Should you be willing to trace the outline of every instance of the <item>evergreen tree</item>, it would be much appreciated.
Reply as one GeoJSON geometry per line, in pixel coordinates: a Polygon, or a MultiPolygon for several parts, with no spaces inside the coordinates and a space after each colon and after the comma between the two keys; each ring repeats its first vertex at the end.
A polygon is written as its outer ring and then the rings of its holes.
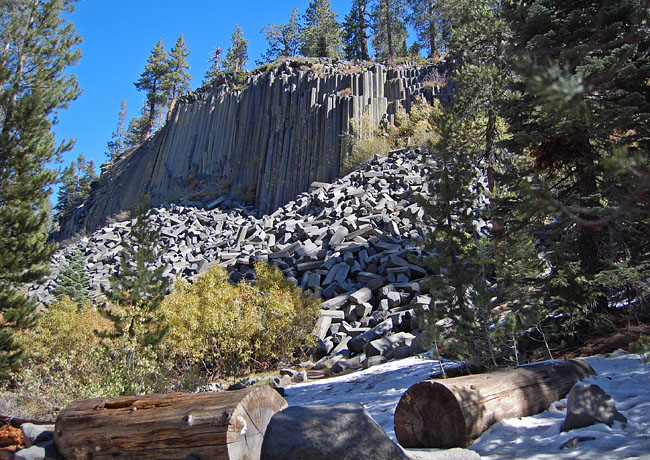
{"type": "Polygon", "coordinates": [[[159,38],[145,65],[145,70],[141,75],[139,80],[133,84],[140,91],[145,91],[148,108],[147,113],[147,122],[143,137],[143,141],[149,138],[153,132],[155,123],[161,109],[167,104],[169,99],[168,88],[166,77],[169,72],[169,63],[163,41],[159,38]]]}
{"type": "Polygon", "coordinates": [[[223,63],[225,70],[229,72],[239,72],[243,70],[248,61],[248,47],[249,41],[244,38],[242,30],[240,26],[236,25],[235,30],[232,35],[231,42],[231,47],[226,52],[226,57],[223,63]]]}
{"type": "Polygon", "coordinates": [[[147,130],[149,125],[149,107],[147,101],[145,100],[144,104],[140,111],[140,117],[133,118],[129,123],[125,140],[125,148],[134,147],[143,143],[146,139],[147,130]]]}
{"type": "Polygon", "coordinates": [[[392,60],[399,57],[407,56],[408,52],[406,44],[406,39],[408,35],[405,22],[407,9],[406,8],[405,0],[378,0],[373,9],[372,14],[373,42],[373,46],[378,60],[392,60]]]}
{"type": "Polygon", "coordinates": [[[441,9],[439,0],[408,0],[410,11],[408,19],[416,32],[417,36],[417,43],[419,47],[427,50],[428,56],[430,58],[435,56],[443,46],[441,32],[444,21],[441,13],[441,9]]]}
{"type": "Polygon", "coordinates": [[[366,61],[370,59],[368,49],[368,38],[367,30],[369,26],[367,19],[369,17],[368,6],[368,0],[353,0],[351,8],[342,25],[343,28],[342,37],[344,44],[344,53],[345,59],[352,60],[361,60],[366,61]]]}
{"type": "Polygon", "coordinates": [[[298,9],[294,7],[290,18],[288,22],[280,25],[269,24],[260,31],[265,37],[268,43],[269,48],[262,57],[262,62],[272,62],[279,58],[293,57],[298,54],[300,43],[300,27],[298,23],[298,9]]]}
{"type": "Polygon", "coordinates": [[[496,367],[502,358],[497,350],[498,316],[493,312],[497,304],[494,300],[495,288],[492,278],[493,253],[484,219],[486,213],[485,190],[480,171],[471,161],[479,154],[471,127],[471,115],[464,112],[460,107],[453,105],[434,118],[439,138],[431,146],[431,151],[436,153],[431,163],[430,192],[431,200],[424,202],[425,220],[430,230],[426,238],[426,246],[432,255],[423,261],[433,274],[426,280],[433,300],[428,311],[423,313],[422,320],[426,334],[437,346],[441,341],[445,346],[447,355],[486,368],[496,367]],[[443,319],[450,321],[453,341],[446,343],[436,322],[443,319]]]}
{"type": "Polygon", "coordinates": [[[72,24],[62,17],[74,11],[73,1],[57,0],[2,0],[0,4],[0,226],[0,368],[0,375],[16,364],[22,356],[20,348],[13,338],[13,332],[17,329],[32,326],[35,320],[35,302],[26,298],[20,288],[26,283],[36,281],[46,274],[53,247],[47,244],[47,233],[49,226],[49,199],[50,187],[56,180],[56,173],[46,166],[72,147],[72,142],[67,141],[57,145],[51,128],[56,121],[57,110],[68,106],[80,93],[76,78],[67,73],[67,67],[76,64],[81,56],[78,47],[81,41],[72,24]]]}
{"type": "Polygon", "coordinates": [[[617,2],[533,2],[509,5],[506,11],[514,36],[512,65],[517,74],[510,85],[515,95],[503,110],[513,136],[506,144],[520,159],[519,177],[528,178],[522,185],[530,206],[536,202],[541,225],[537,228],[551,269],[547,277],[544,302],[547,309],[561,314],[566,332],[575,332],[581,326],[601,322],[610,302],[624,292],[628,303],[643,303],[649,289],[637,280],[649,277],[648,233],[640,234],[638,229],[647,228],[649,218],[647,200],[641,198],[650,184],[650,165],[648,159],[650,132],[650,60],[648,56],[650,40],[647,24],[647,10],[636,0],[617,2]]]}
{"type": "Polygon", "coordinates": [[[223,51],[221,47],[216,47],[210,55],[210,57],[208,61],[209,67],[204,76],[203,84],[204,85],[213,81],[221,71],[222,57],[223,51]]]}
{"type": "Polygon", "coordinates": [[[89,294],[90,278],[86,265],[86,260],[85,255],[82,249],[78,247],[70,254],[68,263],[64,266],[58,274],[55,281],[56,285],[55,293],[58,300],[65,296],[77,302],[82,302],[87,299],[89,294]]]}
{"type": "Polygon", "coordinates": [[[106,344],[109,355],[114,362],[116,369],[113,377],[122,394],[138,394],[151,388],[155,388],[161,377],[160,372],[165,370],[166,357],[158,346],[168,330],[163,318],[156,312],[167,291],[171,282],[163,274],[166,268],[160,257],[163,249],[159,247],[160,235],[160,222],[155,219],[145,197],[132,212],[135,217],[129,234],[122,241],[118,272],[110,277],[110,289],[102,289],[111,303],[107,306],[98,306],[99,313],[113,323],[113,331],[97,333],[100,337],[110,339],[106,344]]]}
{"type": "Polygon", "coordinates": [[[111,134],[111,140],[107,144],[109,161],[115,160],[123,152],[126,147],[126,142],[127,132],[126,128],[127,108],[127,102],[124,98],[121,103],[120,110],[118,117],[118,122],[116,130],[111,134]]]}
{"type": "Polygon", "coordinates": [[[77,159],[64,169],[61,180],[61,185],[59,189],[57,204],[54,208],[54,219],[60,222],[63,222],[69,219],[76,208],[85,202],[89,195],[92,181],[96,180],[95,165],[93,160],[87,161],[82,153],[77,159]]]}
{"type": "Polygon", "coordinates": [[[110,288],[103,293],[120,310],[112,311],[103,308],[99,311],[114,323],[114,331],[110,336],[116,338],[122,337],[128,339],[132,347],[154,345],[161,340],[166,331],[154,313],[166,294],[170,285],[170,280],[163,275],[166,265],[159,262],[156,268],[156,262],[160,260],[161,249],[158,245],[160,238],[160,223],[155,220],[145,197],[133,211],[134,219],[130,233],[122,240],[118,272],[110,277],[110,288]]]}
{"type": "Polygon", "coordinates": [[[338,15],[332,10],[329,0],[311,0],[303,18],[304,24],[300,36],[301,45],[300,50],[301,54],[307,57],[340,57],[342,47],[341,30],[336,20],[338,15]]]}
{"type": "Polygon", "coordinates": [[[171,50],[168,57],[168,70],[164,77],[165,82],[165,86],[169,88],[168,100],[170,101],[166,119],[170,119],[178,98],[188,92],[191,88],[190,83],[191,77],[187,70],[190,68],[186,58],[191,54],[184,40],[182,33],[177,40],[174,46],[171,50]]]}

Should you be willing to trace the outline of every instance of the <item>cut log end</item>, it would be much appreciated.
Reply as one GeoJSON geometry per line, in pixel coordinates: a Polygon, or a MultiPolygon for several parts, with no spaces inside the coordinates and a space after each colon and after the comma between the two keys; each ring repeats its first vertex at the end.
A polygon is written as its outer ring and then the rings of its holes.
{"type": "Polygon", "coordinates": [[[395,427],[395,434],[398,441],[403,447],[424,446],[438,446],[442,448],[449,448],[465,444],[465,423],[461,408],[454,394],[442,384],[426,381],[413,385],[402,397],[399,402],[394,415],[395,427]]]}
{"type": "Polygon", "coordinates": [[[184,459],[189,457],[223,459],[259,459],[265,430],[272,416],[277,412],[287,407],[286,401],[274,390],[267,386],[256,386],[244,390],[216,393],[185,394],[181,393],[86,400],[74,402],[60,413],[55,429],[55,442],[58,449],[65,458],[71,459],[184,459]]]}

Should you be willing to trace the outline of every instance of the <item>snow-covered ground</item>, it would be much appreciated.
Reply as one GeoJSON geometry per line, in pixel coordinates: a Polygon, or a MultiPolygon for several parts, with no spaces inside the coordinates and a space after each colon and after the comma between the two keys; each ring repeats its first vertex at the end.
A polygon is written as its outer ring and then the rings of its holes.
{"type": "MultiPolygon", "coordinates": [[[[617,423],[610,429],[605,423],[560,434],[560,427],[564,419],[566,399],[554,403],[548,410],[535,416],[501,421],[481,436],[470,448],[486,459],[525,459],[529,460],[564,459],[601,459],[650,458],[650,369],[635,355],[621,352],[607,355],[584,358],[598,373],[582,382],[597,384],[613,397],[617,407],[628,419],[628,424],[617,423]],[[574,437],[596,438],[592,440],[583,441],[571,448],[559,449],[563,444],[574,437]]],[[[413,384],[428,377],[438,366],[437,361],[413,357],[384,364],[343,376],[295,385],[287,389],[285,398],[290,405],[333,404],[351,402],[360,402],[394,440],[393,414],[401,395],[413,384]]]]}

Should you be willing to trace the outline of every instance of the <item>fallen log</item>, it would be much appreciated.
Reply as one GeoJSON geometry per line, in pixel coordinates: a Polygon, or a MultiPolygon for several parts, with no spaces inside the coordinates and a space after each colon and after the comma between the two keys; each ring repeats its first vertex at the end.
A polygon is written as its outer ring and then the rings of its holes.
{"type": "Polygon", "coordinates": [[[399,444],[408,448],[440,448],[467,447],[492,425],[503,419],[533,415],[546,410],[552,402],[562,399],[578,381],[596,372],[582,360],[557,360],[537,363],[491,373],[436,380],[425,380],[410,387],[400,399],[394,414],[395,435],[399,444]]]}
{"type": "Polygon", "coordinates": [[[215,393],[203,393],[191,394],[179,393],[111,398],[99,398],[74,402],[61,411],[55,425],[55,444],[61,454],[68,460],[84,459],[189,459],[259,459],[265,430],[270,419],[277,412],[287,407],[286,401],[270,386],[255,386],[243,390],[215,393]]]}

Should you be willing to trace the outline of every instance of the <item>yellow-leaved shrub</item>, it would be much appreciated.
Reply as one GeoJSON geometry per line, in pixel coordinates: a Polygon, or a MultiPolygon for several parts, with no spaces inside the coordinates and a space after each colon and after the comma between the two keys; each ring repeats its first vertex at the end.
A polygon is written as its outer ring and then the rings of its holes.
{"type": "Polygon", "coordinates": [[[16,382],[21,394],[30,399],[41,399],[33,405],[40,408],[41,413],[28,414],[42,417],[55,415],[58,410],[74,399],[99,396],[106,392],[106,382],[104,376],[109,368],[101,342],[94,330],[106,330],[112,326],[109,322],[87,304],[80,306],[68,297],[64,297],[50,306],[46,312],[42,314],[36,327],[22,332],[18,337],[28,358],[12,377],[16,382]]]}
{"type": "Polygon", "coordinates": [[[98,333],[113,333],[113,323],[95,310],[89,302],[80,305],[66,296],[43,312],[35,328],[23,331],[18,337],[28,357],[21,367],[11,376],[20,399],[21,411],[27,418],[51,418],[56,416],[58,411],[74,400],[79,399],[182,390],[184,381],[172,373],[172,366],[165,359],[163,347],[149,347],[143,351],[135,352],[133,347],[127,346],[128,337],[101,338],[98,333]]]}
{"type": "Polygon", "coordinates": [[[230,283],[225,269],[215,266],[197,278],[193,284],[181,281],[162,303],[158,312],[165,317],[169,330],[164,339],[164,346],[175,354],[177,362],[190,367],[200,365],[204,371],[214,376],[219,375],[236,376],[243,371],[267,369],[280,361],[291,361],[295,352],[310,344],[313,339],[311,335],[318,313],[320,303],[316,297],[304,294],[297,286],[286,280],[279,270],[263,262],[255,265],[257,281],[255,286],[244,281],[236,285],[230,283]]]}

